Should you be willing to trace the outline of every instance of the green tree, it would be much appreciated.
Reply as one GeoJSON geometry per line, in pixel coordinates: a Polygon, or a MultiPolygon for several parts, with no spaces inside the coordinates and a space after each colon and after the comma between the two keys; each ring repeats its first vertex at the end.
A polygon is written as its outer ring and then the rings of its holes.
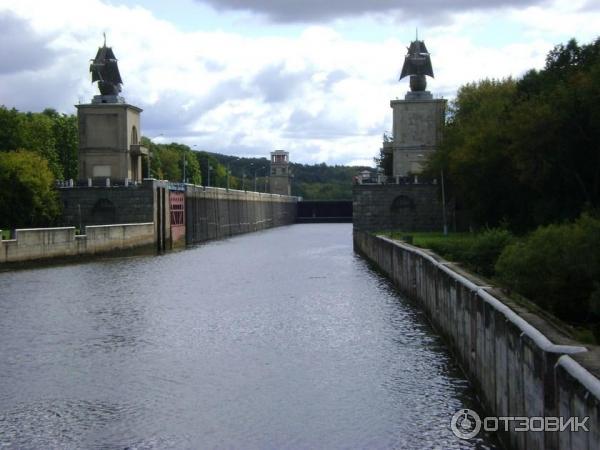
{"type": "Polygon", "coordinates": [[[450,118],[444,132],[444,140],[429,164],[428,170],[433,174],[438,174],[440,170],[444,170],[450,195],[459,198],[461,202],[468,205],[474,219],[480,226],[496,227],[500,225],[505,218],[519,216],[523,208],[517,194],[518,187],[515,183],[517,175],[514,170],[508,148],[510,143],[508,129],[508,120],[515,96],[515,82],[511,78],[503,80],[484,80],[477,83],[467,84],[459,89],[456,100],[451,104],[450,118]]]}
{"type": "Polygon", "coordinates": [[[430,160],[428,170],[437,173],[444,169],[449,192],[459,205],[467,205],[477,226],[497,226],[505,221],[513,229],[523,231],[554,222],[575,219],[583,211],[600,207],[600,82],[600,38],[591,44],[580,46],[573,39],[566,44],[555,47],[548,55],[545,68],[540,71],[530,70],[521,80],[486,80],[464,86],[458,92],[456,100],[452,103],[440,150],[430,160]]]}
{"type": "Polygon", "coordinates": [[[600,254],[600,220],[588,214],[584,214],[573,223],[555,224],[540,227],[524,238],[505,247],[496,264],[497,276],[503,283],[564,320],[581,323],[600,321],[600,254]]]}
{"type": "Polygon", "coordinates": [[[47,160],[35,152],[19,150],[11,152],[0,152],[0,228],[10,229],[15,228],[47,226],[52,225],[60,214],[60,205],[57,192],[54,187],[54,175],[50,169],[47,160]]]}
{"type": "Polygon", "coordinates": [[[54,124],[52,119],[45,114],[35,113],[27,113],[21,116],[21,139],[20,146],[25,149],[36,152],[46,159],[50,168],[57,179],[63,179],[63,173],[56,148],[56,141],[53,128],[54,124]]]}
{"type": "Polygon", "coordinates": [[[4,151],[15,150],[21,146],[21,114],[17,110],[13,108],[9,110],[4,106],[0,106],[0,151],[4,151]]]}
{"type": "Polygon", "coordinates": [[[62,168],[63,175],[65,179],[77,179],[78,173],[78,128],[77,117],[74,115],[61,114],[53,109],[45,109],[42,114],[46,115],[52,119],[53,124],[52,128],[54,136],[56,151],[59,163],[62,168]]]}
{"type": "Polygon", "coordinates": [[[519,101],[514,109],[511,122],[512,140],[510,151],[519,176],[520,183],[529,186],[538,200],[532,203],[531,212],[539,223],[575,219],[585,208],[596,208],[600,206],[600,104],[597,100],[600,96],[600,40],[580,47],[574,39],[567,44],[555,47],[548,55],[545,69],[541,71],[529,71],[517,85],[517,90],[519,101]]]}
{"type": "Polygon", "coordinates": [[[185,160],[186,168],[185,172],[187,182],[195,184],[201,184],[202,178],[198,162],[196,152],[192,151],[189,146],[177,143],[163,144],[154,144],[147,137],[142,137],[141,144],[148,148],[151,156],[151,176],[158,179],[165,179],[174,182],[183,182],[183,165],[185,160]]]}

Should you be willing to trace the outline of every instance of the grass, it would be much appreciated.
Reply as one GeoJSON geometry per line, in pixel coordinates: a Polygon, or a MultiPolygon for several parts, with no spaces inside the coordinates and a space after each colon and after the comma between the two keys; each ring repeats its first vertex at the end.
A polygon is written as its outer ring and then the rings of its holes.
{"type": "Polygon", "coordinates": [[[11,239],[11,230],[1,230],[1,235],[3,240],[6,240],[11,239]]]}
{"type": "Polygon", "coordinates": [[[430,249],[445,259],[466,263],[468,259],[466,256],[469,248],[473,245],[478,235],[474,233],[450,233],[446,235],[440,232],[409,232],[391,231],[393,232],[380,233],[393,239],[408,240],[412,239],[412,244],[418,247],[430,249]]]}

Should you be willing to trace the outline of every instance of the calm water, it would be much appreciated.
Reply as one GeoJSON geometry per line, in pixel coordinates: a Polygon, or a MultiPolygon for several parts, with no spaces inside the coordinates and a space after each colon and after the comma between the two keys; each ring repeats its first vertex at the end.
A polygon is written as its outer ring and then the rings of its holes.
{"type": "Polygon", "coordinates": [[[453,448],[490,446],[485,440],[459,441],[448,428],[452,414],[460,407],[476,407],[469,386],[452,361],[441,339],[432,332],[421,312],[395,292],[386,281],[353,254],[350,224],[321,224],[284,227],[221,241],[162,256],[106,259],[90,263],[0,274],[0,447],[33,448],[453,448]]]}

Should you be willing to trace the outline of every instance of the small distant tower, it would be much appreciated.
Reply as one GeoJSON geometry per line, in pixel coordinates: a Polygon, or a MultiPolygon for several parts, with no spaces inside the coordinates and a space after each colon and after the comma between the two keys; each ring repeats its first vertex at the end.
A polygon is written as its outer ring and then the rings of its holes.
{"type": "Polygon", "coordinates": [[[276,150],[271,153],[270,180],[270,194],[291,195],[291,179],[289,169],[289,152],[282,150],[276,150]]]}

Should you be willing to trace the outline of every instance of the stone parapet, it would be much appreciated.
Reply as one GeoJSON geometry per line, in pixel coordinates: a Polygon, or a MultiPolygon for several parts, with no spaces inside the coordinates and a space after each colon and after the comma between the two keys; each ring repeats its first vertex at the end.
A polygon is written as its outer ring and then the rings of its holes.
{"type": "Polygon", "coordinates": [[[541,317],[513,305],[496,290],[477,279],[454,269],[450,264],[431,253],[397,241],[354,230],[354,249],[372,261],[404,293],[419,303],[439,333],[446,338],[460,365],[475,389],[488,416],[515,417],[577,417],[581,419],[588,416],[587,425],[589,431],[539,431],[519,432],[515,428],[520,423],[512,422],[509,432],[498,432],[506,448],[525,449],[596,449],[600,440],[600,382],[597,371],[599,359],[597,349],[587,349],[574,342],[541,317]]]}
{"type": "Polygon", "coordinates": [[[0,263],[12,263],[87,255],[106,252],[125,250],[146,246],[153,246],[155,242],[154,223],[134,223],[132,224],[118,224],[86,227],[86,234],[77,236],[75,227],[20,229],[15,230],[15,239],[0,241],[0,263]]]}

